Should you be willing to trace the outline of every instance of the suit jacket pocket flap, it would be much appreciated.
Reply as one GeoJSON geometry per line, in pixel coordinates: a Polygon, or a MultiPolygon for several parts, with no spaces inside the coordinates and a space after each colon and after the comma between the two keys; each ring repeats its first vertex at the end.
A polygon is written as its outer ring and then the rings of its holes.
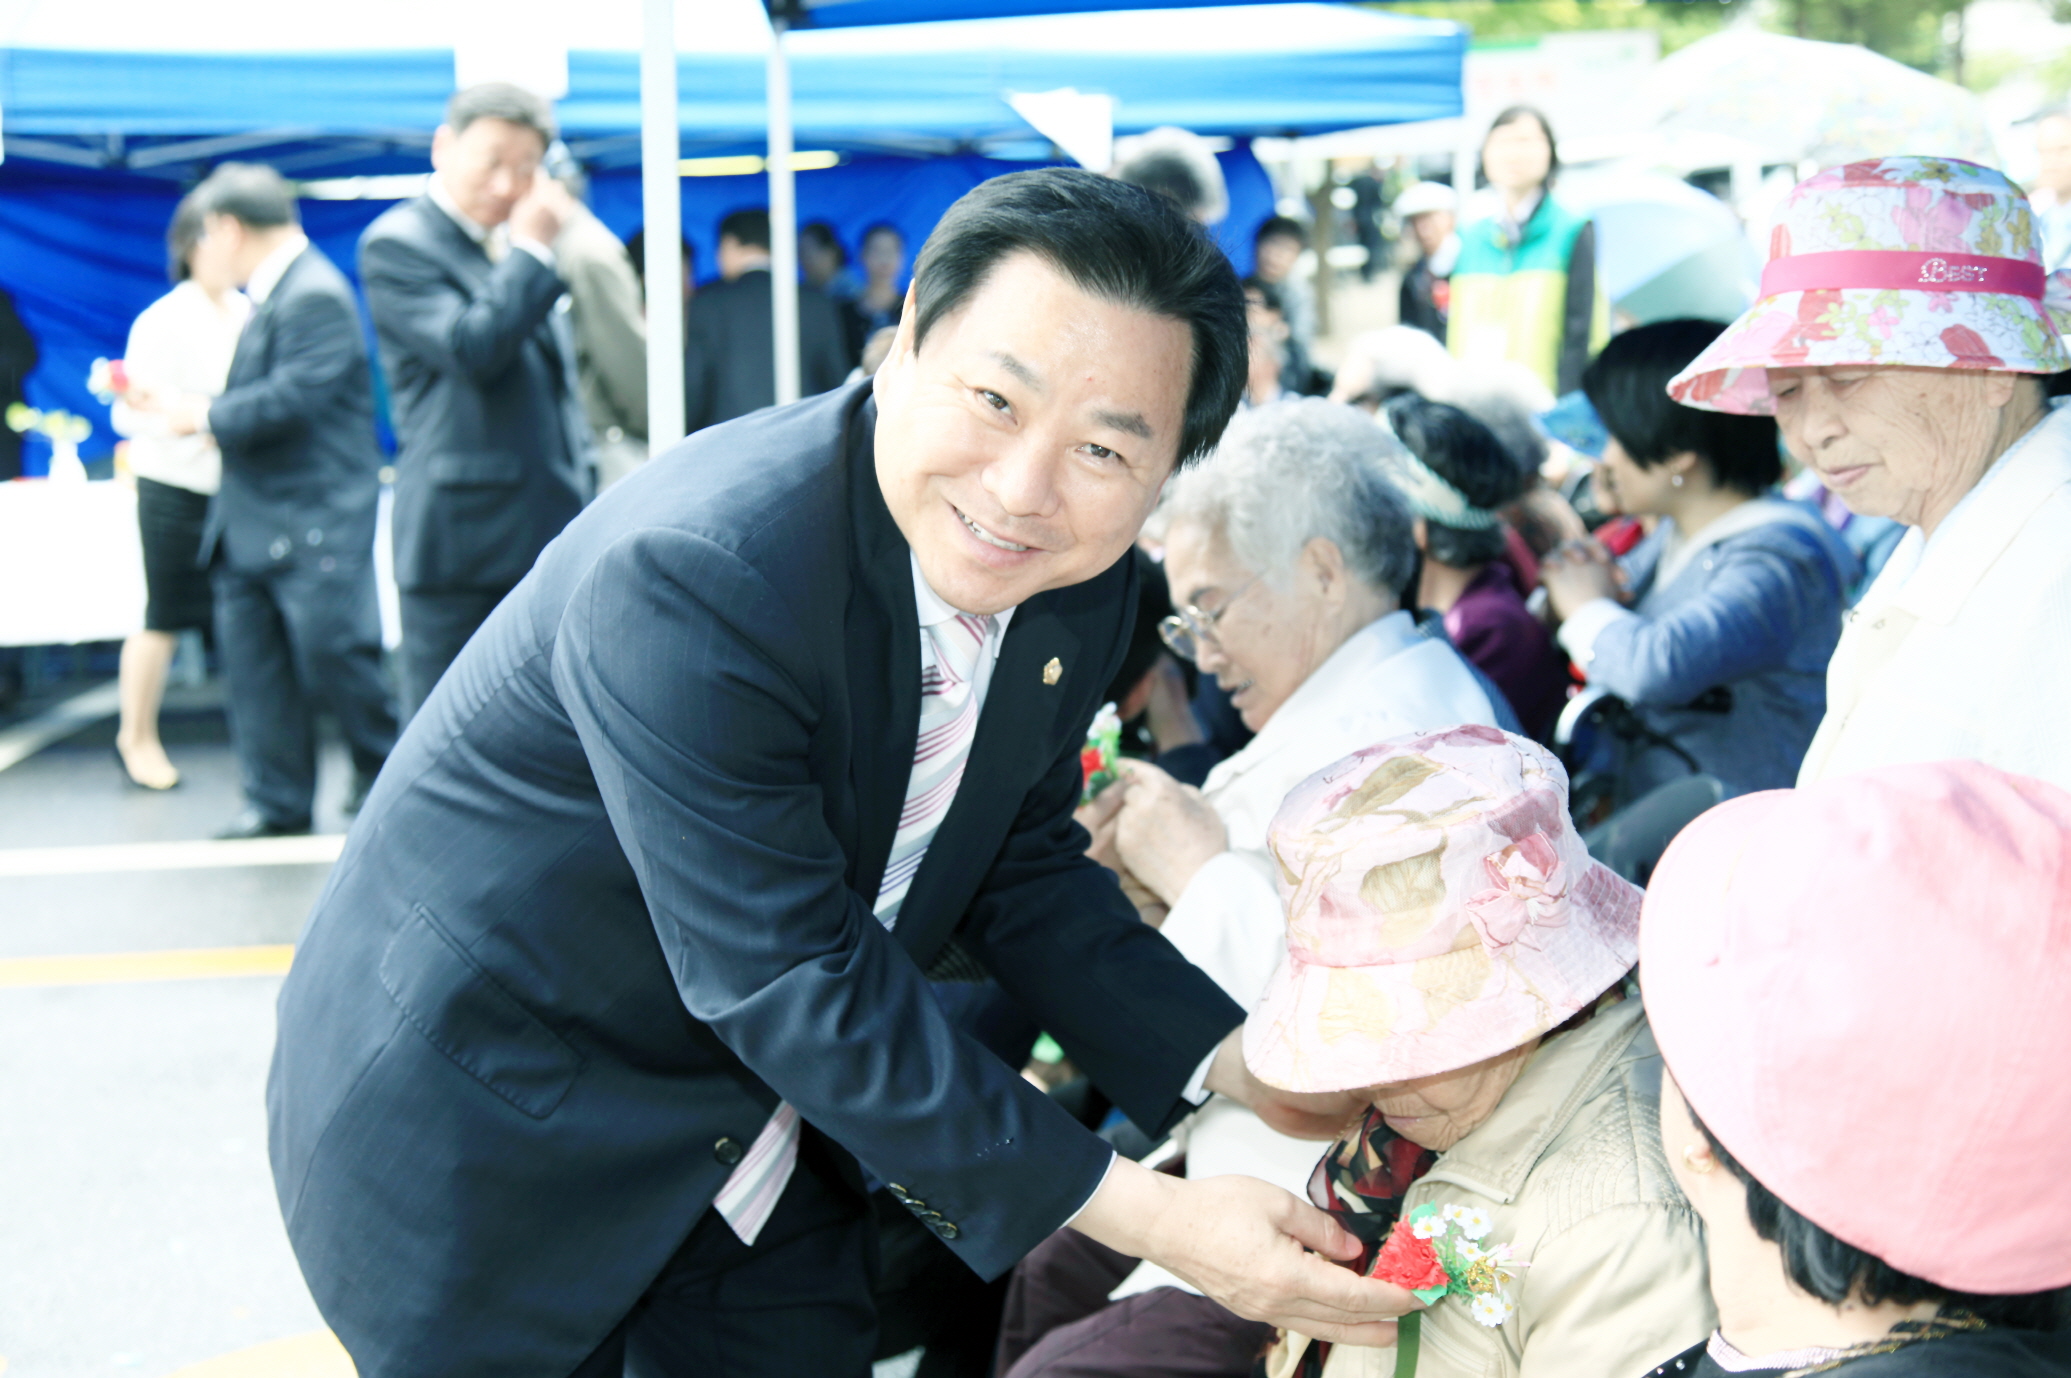
{"type": "Polygon", "coordinates": [[[430,457],[427,466],[431,481],[442,486],[516,486],[523,482],[523,459],[518,454],[494,451],[436,453],[430,457]]]}
{"type": "Polygon", "coordinates": [[[386,946],[379,971],[381,983],[419,1032],[454,1063],[528,1116],[544,1119],[559,1105],[581,1068],[583,1057],[512,997],[449,936],[426,909],[419,905],[386,946]]]}

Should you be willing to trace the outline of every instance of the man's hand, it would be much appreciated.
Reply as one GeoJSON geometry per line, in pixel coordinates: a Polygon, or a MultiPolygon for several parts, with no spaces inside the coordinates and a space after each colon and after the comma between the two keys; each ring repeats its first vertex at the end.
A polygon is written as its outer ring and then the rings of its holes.
{"type": "Polygon", "coordinates": [[[1118,765],[1130,787],[1116,822],[1115,844],[1124,866],[1169,906],[1175,904],[1201,866],[1228,849],[1227,831],[1220,817],[1197,788],[1183,785],[1156,767],[1132,760],[1118,765]]]}
{"type": "Polygon", "coordinates": [[[1120,1158],[1072,1227],[1115,1250],[1162,1265],[1241,1317],[1272,1324],[1318,1340],[1370,1347],[1395,1343],[1395,1319],[1420,1306],[1406,1290],[1358,1275],[1327,1260],[1357,1258],[1361,1244],[1325,1213],[1262,1181],[1233,1175],[1189,1182],[1154,1173],[1120,1158]]]}
{"type": "Polygon", "coordinates": [[[1324,1141],[1335,1139],[1364,1111],[1369,1102],[1363,1092],[1301,1093],[1270,1086],[1253,1075],[1243,1059],[1241,1026],[1229,1034],[1219,1046],[1204,1084],[1207,1088],[1245,1105],[1273,1130],[1291,1137],[1324,1141]]]}
{"type": "Polygon", "coordinates": [[[559,182],[542,173],[534,176],[531,188],[514,206],[509,219],[510,231],[514,238],[526,238],[548,247],[552,246],[564,224],[574,215],[575,201],[559,182]]]}
{"type": "Polygon", "coordinates": [[[1091,834],[1092,842],[1087,851],[1089,857],[1103,866],[1119,874],[1124,868],[1116,849],[1115,838],[1117,819],[1127,792],[1128,780],[1123,777],[1114,780],[1091,801],[1080,806],[1074,811],[1074,819],[1091,834]]]}

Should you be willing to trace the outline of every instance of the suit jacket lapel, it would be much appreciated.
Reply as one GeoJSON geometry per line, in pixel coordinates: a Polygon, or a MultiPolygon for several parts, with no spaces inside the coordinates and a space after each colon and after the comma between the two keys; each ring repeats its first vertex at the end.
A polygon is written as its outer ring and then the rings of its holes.
{"type": "Polygon", "coordinates": [[[919,721],[919,634],[908,546],[887,509],[876,479],[872,441],[875,405],[867,400],[851,419],[848,440],[852,521],[852,584],[845,624],[852,744],[850,781],[857,811],[857,840],[851,883],[867,900],[875,900],[888,860],[911,771],[919,721]]]}
{"type": "MultiPolygon", "coordinates": [[[[1080,647],[1079,637],[1038,596],[1014,614],[995,665],[963,778],[949,811],[933,839],[902,908],[896,936],[923,966],[933,959],[959,923],[1031,788],[1048,768],[1054,722],[1065,697],[1062,684],[1046,684],[1044,670],[1051,660],[1074,666],[1080,647]]],[[[912,712],[917,725],[917,697],[912,712]]]]}
{"type": "Polygon", "coordinates": [[[270,339],[271,325],[278,305],[314,246],[306,246],[288,265],[263,302],[253,311],[240,335],[226,379],[226,386],[241,383],[263,372],[263,362],[270,339]]]}

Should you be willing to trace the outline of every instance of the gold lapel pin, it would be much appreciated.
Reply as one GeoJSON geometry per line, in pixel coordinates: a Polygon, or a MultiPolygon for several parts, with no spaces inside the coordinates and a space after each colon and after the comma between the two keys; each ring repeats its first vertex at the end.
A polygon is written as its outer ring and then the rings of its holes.
{"type": "Polygon", "coordinates": [[[1052,657],[1043,668],[1042,675],[1043,683],[1047,686],[1054,686],[1060,681],[1063,671],[1061,662],[1058,658],[1052,657]]]}

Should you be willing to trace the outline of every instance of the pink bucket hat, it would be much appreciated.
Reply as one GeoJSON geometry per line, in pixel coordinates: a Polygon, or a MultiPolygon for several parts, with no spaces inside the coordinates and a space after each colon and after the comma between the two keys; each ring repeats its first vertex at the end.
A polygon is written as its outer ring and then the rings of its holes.
{"type": "Polygon", "coordinates": [[[1252,1072],[1271,1085],[1310,1093],[1364,1088],[1450,1071],[1513,1049],[1564,1021],[1617,982],[1635,962],[1640,891],[1592,860],[1568,817],[1566,775],[1555,757],[1536,744],[1489,727],[1464,726],[1399,738],[1361,750],[1308,778],[1287,796],[1268,833],[1287,914],[1288,955],[1244,1028],[1244,1049],[1252,1072]]]}
{"type": "Polygon", "coordinates": [[[1676,838],[1650,880],[1641,932],[1641,984],[1662,1056],[1697,1116],[1756,1181],[1827,1232],[1905,1272],[1952,1290],[2003,1296],[2071,1285],[2071,1174],[2064,1171],[2071,1130],[2071,1083],[2061,1065],[2071,1041],[2071,792],[1970,761],[1881,768],[1799,789],[1744,796],[1707,812],[1676,838]]]}
{"type": "Polygon", "coordinates": [[[1770,367],[1899,366],[2047,373],[2071,368],[2063,333],[2071,328],[2071,274],[2044,275],[2034,217],[2026,197],[1998,171],[1958,160],[1894,156],[1827,169],[1797,185],[1779,210],[1756,303],[1668,385],[1674,399],[1692,407],[1743,414],[1769,414],[1773,408],[1765,371],[1770,367]]]}

